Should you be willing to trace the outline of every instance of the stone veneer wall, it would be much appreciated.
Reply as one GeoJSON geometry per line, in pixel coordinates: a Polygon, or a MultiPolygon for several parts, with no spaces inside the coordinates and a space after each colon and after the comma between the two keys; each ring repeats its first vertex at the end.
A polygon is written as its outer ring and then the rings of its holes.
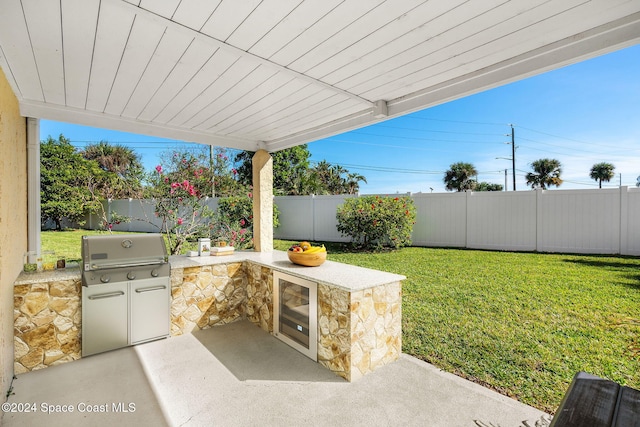
{"type": "Polygon", "coordinates": [[[267,332],[273,333],[273,271],[266,267],[251,263],[246,263],[247,281],[247,301],[246,308],[247,319],[249,320],[267,332]]]}
{"type": "Polygon", "coordinates": [[[382,366],[397,360],[401,353],[401,286],[400,281],[386,285],[355,292],[351,292],[338,288],[320,284],[318,288],[318,362],[348,381],[354,381],[382,366]]]}
{"type": "MultiPolygon", "coordinates": [[[[354,292],[322,284],[318,284],[318,363],[349,381],[353,381],[381,366],[397,360],[401,352],[401,283],[394,283],[354,292]]],[[[226,264],[171,269],[171,335],[175,336],[245,318],[273,335],[273,269],[249,262],[234,262],[226,264]]],[[[81,283],[78,279],[19,285],[14,286],[15,372],[21,373],[81,358],[81,283]]]]}
{"type": "Polygon", "coordinates": [[[171,336],[181,335],[195,330],[207,328],[217,324],[226,324],[245,316],[244,304],[246,299],[247,282],[244,263],[236,262],[234,263],[208,266],[180,268],[171,270],[171,336]]]}
{"type": "Polygon", "coordinates": [[[81,281],[73,280],[55,281],[14,286],[14,372],[17,374],[79,359],[81,355],[80,333],[81,329],[81,281]]]}
{"type": "Polygon", "coordinates": [[[319,284],[317,289],[318,301],[318,363],[345,379],[350,380],[351,370],[351,316],[350,293],[342,289],[319,284]]]}
{"type": "Polygon", "coordinates": [[[175,336],[210,327],[229,323],[242,318],[246,318],[268,332],[272,332],[272,272],[269,268],[246,262],[229,264],[172,269],[171,276],[172,295],[171,310],[171,335],[175,336]]]}
{"type": "Polygon", "coordinates": [[[400,357],[402,344],[402,294],[400,281],[386,285],[351,293],[351,372],[349,380],[353,381],[374,370],[381,366],[391,363],[400,357]]]}

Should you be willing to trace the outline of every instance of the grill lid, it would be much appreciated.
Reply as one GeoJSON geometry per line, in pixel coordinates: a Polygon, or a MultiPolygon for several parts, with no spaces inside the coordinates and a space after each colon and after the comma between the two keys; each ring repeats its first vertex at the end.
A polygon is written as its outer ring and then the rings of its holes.
{"type": "Polygon", "coordinates": [[[169,261],[164,240],[161,234],[155,233],[153,234],[144,234],[92,236],[82,236],[82,255],[84,271],[92,271],[110,268],[116,268],[145,265],[163,264],[169,261]]]}

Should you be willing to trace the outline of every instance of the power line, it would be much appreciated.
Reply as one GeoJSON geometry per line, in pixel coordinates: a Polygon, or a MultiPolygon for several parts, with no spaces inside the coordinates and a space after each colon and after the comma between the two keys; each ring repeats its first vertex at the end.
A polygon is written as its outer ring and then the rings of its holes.
{"type": "MultiPolygon", "coordinates": [[[[611,151],[604,152],[600,152],[591,150],[586,150],[582,148],[574,147],[568,147],[556,144],[553,144],[530,139],[519,136],[519,140],[522,140],[531,142],[552,147],[565,148],[571,151],[580,151],[591,154],[596,155],[609,155],[617,153],[634,152],[640,151],[638,149],[632,148],[617,151],[612,153],[611,151]]],[[[544,150],[531,147],[527,147],[535,150],[545,151],[544,150]]],[[[558,154],[567,155],[562,153],[556,153],[554,154],[558,154]]]]}
{"type": "Polygon", "coordinates": [[[433,133],[459,134],[464,135],[470,135],[493,136],[502,136],[502,134],[495,133],[477,132],[468,132],[452,131],[438,130],[419,128],[413,128],[401,126],[394,126],[383,124],[377,124],[375,128],[382,128],[397,129],[419,131],[433,133]]]}
{"type": "Polygon", "coordinates": [[[360,141],[347,140],[337,139],[331,139],[330,142],[337,142],[349,144],[364,145],[382,147],[398,149],[431,152],[450,152],[450,150],[444,150],[436,148],[429,146],[417,146],[419,147],[412,146],[408,146],[389,144],[382,144],[360,141]]]}
{"type": "Polygon", "coordinates": [[[505,126],[509,125],[504,123],[486,122],[463,121],[444,119],[437,119],[417,116],[413,115],[410,115],[403,118],[422,120],[426,121],[449,122],[449,123],[468,124],[487,125],[494,126],[505,126]]]}
{"type": "MultiPolygon", "coordinates": [[[[452,144],[503,144],[505,141],[482,141],[462,139],[446,139],[429,138],[422,136],[386,135],[382,132],[375,132],[373,127],[366,130],[354,130],[348,134],[370,137],[383,138],[388,141],[401,140],[421,142],[446,143],[415,146],[404,145],[391,143],[387,144],[355,140],[339,139],[331,137],[324,140],[330,142],[371,146],[405,150],[412,150],[432,152],[445,152],[464,151],[452,144]]],[[[616,148],[621,154],[640,151],[636,149],[623,149],[609,145],[591,143],[561,136],[518,125],[513,125],[512,129],[516,128],[581,144],[581,147],[569,147],[524,137],[519,133],[518,137],[519,141],[527,141],[534,144],[565,149],[570,153],[557,152],[534,147],[527,144],[519,144],[524,149],[577,158],[589,158],[589,154],[593,156],[616,155],[610,151],[603,153],[583,148],[585,144],[593,147],[616,148]],[[588,155],[576,155],[576,151],[585,153],[588,155]]],[[[102,140],[69,140],[75,147],[84,147],[79,144],[94,144],[104,141],[112,144],[125,145],[132,149],[147,150],[160,150],[173,148],[207,147],[201,144],[191,142],[158,140],[142,141],[112,141],[102,140]]],[[[342,163],[335,163],[342,166],[361,170],[385,173],[394,173],[428,175],[443,174],[447,171],[439,171],[342,163]]],[[[466,136],[492,136],[504,138],[504,134],[481,132],[466,132],[435,129],[420,129],[416,127],[379,124],[376,128],[405,131],[446,134],[466,136]]],[[[504,123],[481,122],[439,119],[415,116],[405,116],[404,118],[422,121],[489,126],[505,126],[504,123]]],[[[597,184],[566,180],[565,182],[578,185],[595,185],[597,184]]],[[[504,174],[504,168],[499,171],[478,172],[482,174],[504,174]]],[[[514,189],[516,171],[526,174],[528,172],[511,168],[514,174],[514,189]]],[[[515,143],[515,131],[511,130],[512,142],[506,143],[515,143]]],[[[526,175],[517,174],[520,178],[526,175]]],[[[242,150],[227,149],[234,151],[242,150]]],[[[511,148],[515,151],[515,146],[511,148]]]]}
{"type": "Polygon", "coordinates": [[[71,142],[84,143],[88,143],[92,144],[93,143],[106,142],[110,144],[164,144],[171,145],[180,144],[184,144],[203,145],[198,143],[193,142],[179,141],[122,141],[100,140],[68,140],[71,142]]]}
{"type": "MultiPolygon", "coordinates": [[[[344,163],[334,162],[329,162],[333,165],[341,166],[356,169],[377,171],[381,172],[398,173],[423,174],[443,174],[445,171],[434,171],[414,169],[409,169],[388,167],[380,166],[364,165],[360,165],[344,163]]],[[[320,162],[314,161],[310,161],[311,164],[317,164],[320,162]]]]}
{"type": "Polygon", "coordinates": [[[438,142],[466,143],[483,144],[489,144],[498,143],[495,141],[470,141],[460,140],[440,139],[436,139],[419,137],[415,137],[394,135],[386,135],[374,133],[357,131],[352,131],[351,134],[355,134],[369,136],[397,139],[438,142]]]}
{"type": "Polygon", "coordinates": [[[605,148],[616,148],[618,147],[614,146],[589,142],[574,139],[553,134],[533,129],[521,126],[518,126],[518,128],[545,135],[550,136],[555,138],[564,139],[570,141],[588,145],[599,146],[605,148]]]}

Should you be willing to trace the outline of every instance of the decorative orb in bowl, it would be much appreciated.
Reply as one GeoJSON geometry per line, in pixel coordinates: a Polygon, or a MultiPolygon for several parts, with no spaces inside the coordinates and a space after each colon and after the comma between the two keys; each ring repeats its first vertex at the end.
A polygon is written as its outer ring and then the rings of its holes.
{"type": "Polygon", "coordinates": [[[325,262],[327,255],[326,251],[312,253],[310,254],[306,254],[303,252],[296,252],[289,250],[287,253],[290,261],[295,264],[306,266],[318,266],[325,262]]]}

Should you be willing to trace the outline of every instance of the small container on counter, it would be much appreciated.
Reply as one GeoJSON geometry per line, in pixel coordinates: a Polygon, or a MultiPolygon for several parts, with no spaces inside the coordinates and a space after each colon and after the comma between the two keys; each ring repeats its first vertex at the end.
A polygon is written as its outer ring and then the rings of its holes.
{"type": "Polygon", "coordinates": [[[198,241],[199,252],[199,256],[210,256],[210,252],[211,248],[210,238],[199,238],[198,241]]]}

